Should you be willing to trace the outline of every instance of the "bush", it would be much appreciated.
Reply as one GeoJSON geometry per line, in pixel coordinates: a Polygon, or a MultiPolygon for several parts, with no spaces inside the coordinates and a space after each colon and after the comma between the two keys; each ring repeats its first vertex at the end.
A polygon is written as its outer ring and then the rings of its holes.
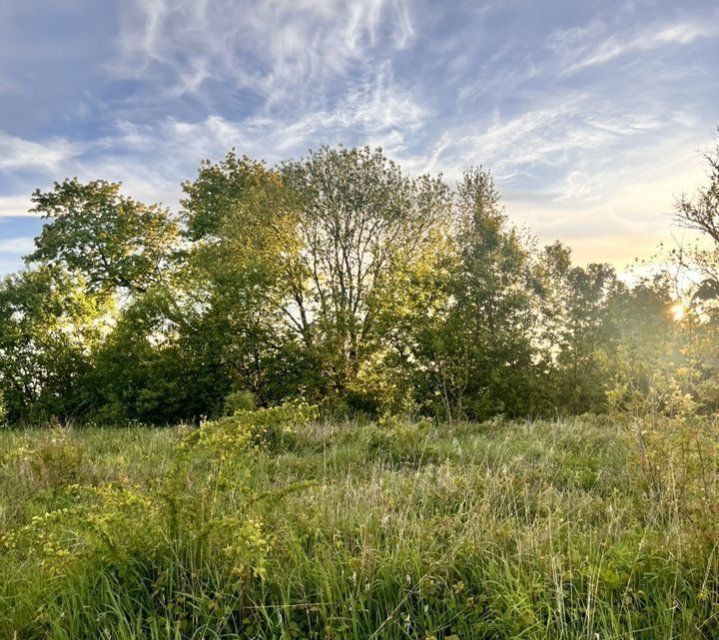
{"type": "Polygon", "coordinates": [[[91,480],[92,470],[84,447],[73,439],[69,429],[56,426],[40,437],[36,446],[31,448],[23,446],[10,450],[0,457],[0,469],[22,480],[27,490],[53,489],[91,480]]]}
{"type": "Polygon", "coordinates": [[[232,415],[204,423],[199,429],[188,436],[185,441],[186,446],[203,449],[222,458],[230,457],[251,449],[262,449],[277,451],[289,445],[297,432],[307,427],[310,421],[317,417],[317,407],[306,404],[292,402],[269,408],[263,408],[255,411],[239,410],[232,415]]]}
{"type": "Polygon", "coordinates": [[[663,416],[653,420],[637,421],[630,436],[634,445],[631,449],[633,465],[640,471],[645,493],[659,511],[669,518],[679,513],[689,518],[695,525],[695,533],[709,541],[716,541],[716,523],[719,512],[719,425],[716,420],[673,418],[663,416]]]}
{"type": "Polygon", "coordinates": [[[231,416],[239,411],[253,411],[256,407],[256,399],[254,394],[248,390],[238,390],[227,395],[224,402],[223,413],[224,416],[231,416]]]}

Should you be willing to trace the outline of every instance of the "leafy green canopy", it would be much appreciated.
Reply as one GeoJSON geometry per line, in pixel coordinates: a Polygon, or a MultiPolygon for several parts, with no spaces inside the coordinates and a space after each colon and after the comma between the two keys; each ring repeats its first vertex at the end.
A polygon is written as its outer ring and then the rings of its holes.
{"type": "Polygon", "coordinates": [[[119,192],[121,185],[100,180],[84,184],[75,179],[67,179],[61,183],[56,183],[52,191],[43,193],[38,190],[33,194],[34,212],[39,213],[49,220],[36,240],[36,249],[27,259],[32,262],[53,263],[84,274],[90,286],[96,289],[120,288],[135,293],[145,292],[154,283],[158,281],[177,242],[179,229],[168,210],[158,205],[148,206],[123,196],[119,192]]]}
{"type": "MultiPolygon", "coordinates": [[[[642,354],[669,378],[691,362],[703,386],[714,368],[698,355],[712,342],[711,329],[688,317],[680,326],[671,317],[673,301],[665,280],[627,288],[609,265],[572,266],[569,250],[558,243],[541,249],[529,234],[510,225],[489,170],[471,167],[455,184],[439,176],[410,176],[378,149],[323,148],[274,167],[231,152],[220,162],[203,161],[195,178],[182,184],[185,196],[176,215],[158,204],[146,205],[122,194],[118,183],[69,179],[33,196],[34,211],[47,217],[26,270],[0,283],[0,387],[10,422],[56,418],[167,423],[220,415],[234,397],[264,406],[304,397],[331,413],[417,413],[454,419],[602,411],[612,404],[630,403],[636,390],[648,391],[653,383],[632,354],[642,354]]],[[[684,201],[682,214],[696,225],[713,221],[712,186],[695,206],[684,201]]]]}
{"type": "Polygon", "coordinates": [[[93,369],[92,362],[94,354],[110,329],[108,322],[111,304],[86,293],[84,280],[52,267],[42,267],[33,271],[25,271],[5,279],[0,286],[0,380],[8,418],[11,422],[47,420],[51,418],[70,419],[83,415],[94,403],[91,380],[93,369]]]}

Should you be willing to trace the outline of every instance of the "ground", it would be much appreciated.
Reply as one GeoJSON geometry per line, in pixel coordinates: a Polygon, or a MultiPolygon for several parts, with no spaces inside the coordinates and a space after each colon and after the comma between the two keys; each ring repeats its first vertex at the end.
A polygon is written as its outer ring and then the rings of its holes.
{"type": "Polygon", "coordinates": [[[202,428],[62,428],[0,432],[0,638],[419,638],[552,638],[719,638],[719,561],[717,557],[717,425],[706,420],[688,425],[603,417],[449,425],[388,419],[379,424],[341,421],[318,423],[288,412],[275,420],[229,419],[202,428]]]}

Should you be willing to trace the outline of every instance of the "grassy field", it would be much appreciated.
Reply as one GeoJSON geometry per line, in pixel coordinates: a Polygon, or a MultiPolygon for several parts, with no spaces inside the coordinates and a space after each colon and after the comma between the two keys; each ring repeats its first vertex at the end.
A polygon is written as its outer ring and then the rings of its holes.
{"type": "Polygon", "coordinates": [[[508,638],[719,638],[719,561],[717,557],[717,424],[647,425],[596,417],[544,422],[437,425],[389,420],[382,424],[305,424],[308,415],[282,414],[212,423],[202,429],[91,428],[0,432],[0,638],[357,638],[435,639],[508,638]]]}

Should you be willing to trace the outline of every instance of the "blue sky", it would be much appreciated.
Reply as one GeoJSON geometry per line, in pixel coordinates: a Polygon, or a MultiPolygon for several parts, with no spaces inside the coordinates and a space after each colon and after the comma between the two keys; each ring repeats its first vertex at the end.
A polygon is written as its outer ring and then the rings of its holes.
{"type": "Polygon", "coordinates": [[[67,176],[121,180],[128,195],[177,207],[181,181],[192,177],[201,158],[220,159],[229,148],[271,162],[300,155],[323,144],[379,145],[413,173],[442,171],[452,180],[468,165],[481,164],[493,169],[511,219],[530,228],[543,242],[558,238],[573,246],[577,261],[607,260],[621,267],[633,257],[649,255],[660,240],[670,238],[673,197],[698,186],[705,176],[701,158],[719,122],[719,7],[715,1],[509,0],[468,1],[376,0],[3,0],[0,4],[0,273],[16,269],[42,224],[27,213],[30,193],[67,176]]]}

